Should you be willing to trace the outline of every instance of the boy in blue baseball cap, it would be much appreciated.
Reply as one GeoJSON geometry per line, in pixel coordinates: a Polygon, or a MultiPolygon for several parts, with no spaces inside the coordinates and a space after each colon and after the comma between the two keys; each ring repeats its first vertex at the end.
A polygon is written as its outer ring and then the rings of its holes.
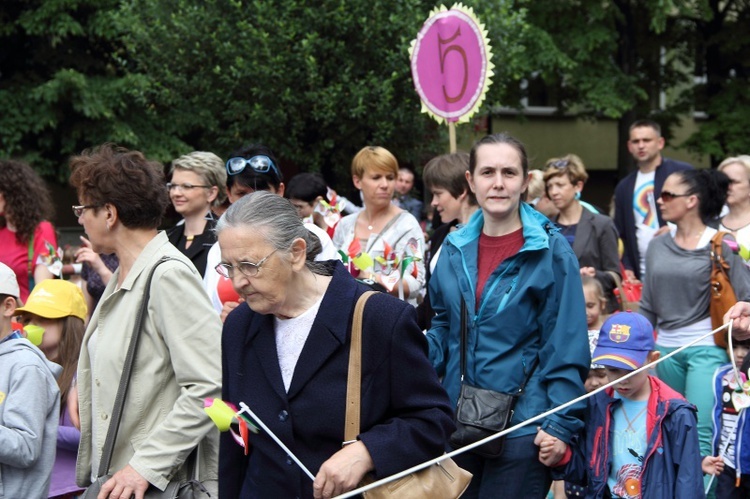
{"type": "MultiPolygon", "coordinates": [[[[696,426],[696,409],[678,393],[644,369],[588,400],[585,428],[573,450],[557,466],[565,462],[564,475],[566,480],[588,486],[588,498],[618,497],[631,499],[655,497],[704,498],[702,466],[696,426]]],[[[616,313],[606,320],[600,331],[597,346],[592,356],[592,362],[605,367],[609,382],[613,382],[658,359],[651,323],[642,315],[630,311],[616,313]]]]}

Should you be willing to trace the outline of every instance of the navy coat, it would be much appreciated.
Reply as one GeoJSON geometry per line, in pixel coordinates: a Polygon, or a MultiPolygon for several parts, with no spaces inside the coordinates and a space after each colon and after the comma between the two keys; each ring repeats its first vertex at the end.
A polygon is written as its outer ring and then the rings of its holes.
{"type": "MultiPolygon", "coordinates": [[[[351,277],[340,262],[336,262],[330,283],[297,364],[288,393],[284,389],[276,351],[273,316],[254,313],[247,305],[241,305],[228,316],[223,331],[223,399],[233,403],[245,402],[315,475],[322,464],[340,449],[344,436],[346,389],[352,315],[357,298],[368,288],[351,277]]],[[[448,436],[454,431],[452,409],[427,356],[427,343],[416,323],[416,314],[412,306],[386,294],[378,293],[370,298],[365,309],[363,325],[360,440],[365,444],[374,462],[376,478],[383,478],[440,455],[444,452],[448,436]]],[[[249,456],[244,456],[243,449],[226,433],[222,435],[220,451],[220,498],[312,497],[312,482],[269,436],[262,432],[250,436],[252,448],[249,456]]]]}

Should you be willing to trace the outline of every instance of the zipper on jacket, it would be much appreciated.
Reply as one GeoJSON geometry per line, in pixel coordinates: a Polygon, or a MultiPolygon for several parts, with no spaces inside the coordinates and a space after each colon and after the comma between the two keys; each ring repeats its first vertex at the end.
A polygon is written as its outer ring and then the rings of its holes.
{"type": "MultiPolygon", "coordinates": [[[[492,283],[490,288],[483,291],[483,296],[491,296],[495,289],[500,283],[505,274],[514,266],[510,263],[502,272],[492,283]]],[[[517,275],[510,287],[506,293],[501,301],[500,307],[502,307],[507,303],[508,295],[512,290],[514,286],[517,279],[517,275]]],[[[488,300],[480,298],[482,300],[481,302],[479,311],[475,314],[475,322],[481,315],[486,306],[488,300]]]]}
{"type": "Polygon", "coordinates": [[[518,280],[518,276],[515,276],[512,281],[510,286],[505,293],[501,300],[501,302],[498,307],[498,312],[504,309],[510,297],[511,293],[515,288],[518,280]]]}
{"type": "Polygon", "coordinates": [[[601,437],[602,437],[603,427],[597,428],[594,440],[592,456],[589,465],[589,467],[594,470],[597,477],[599,476],[599,469],[596,465],[597,459],[599,455],[600,451],[601,437]]]}
{"type": "MultiPolygon", "coordinates": [[[[643,480],[645,479],[647,468],[647,463],[659,447],[662,440],[662,423],[668,412],[670,404],[668,400],[664,402],[664,407],[663,411],[658,411],[658,405],[657,410],[660,414],[657,418],[654,425],[654,430],[656,433],[656,438],[653,445],[650,450],[647,447],[647,452],[644,457],[641,468],[642,471],[639,480],[641,491],[643,491],[643,480]]],[[[647,435],[647,446],[651,436],[651,435],[647,435]]]]}
{"type": "Polygon", "coordinates": [[[743,412],[739,415],[738,422],[735,432],[738,437],[735,438],[735,447],[736,481],[735,486],[736,488],[740,486],[741,476],[741,470],[742,462],[741,458],[742,442],[742,438],[740,438],[744,430],[744,426],[746,423],[746,411],[741,411],[743,412]]]}

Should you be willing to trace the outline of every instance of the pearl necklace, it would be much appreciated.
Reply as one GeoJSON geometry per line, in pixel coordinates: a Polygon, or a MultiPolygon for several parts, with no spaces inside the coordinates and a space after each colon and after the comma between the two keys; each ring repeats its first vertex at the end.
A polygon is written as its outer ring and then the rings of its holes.
{"type": "Polygon", "coordinates": [[[367,215],[367,229],[370,231],[372,231],[374,227],[374,222],[371,220],[370,219],[366,212],[361,212],[364,214],[362,215],[367,215]]]}

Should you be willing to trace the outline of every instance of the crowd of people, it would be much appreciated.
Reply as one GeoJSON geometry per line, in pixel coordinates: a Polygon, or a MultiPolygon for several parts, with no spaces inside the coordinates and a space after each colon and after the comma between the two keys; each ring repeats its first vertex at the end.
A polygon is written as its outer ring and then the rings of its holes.
{"type": "Polygon", "coordinates": [[[750,271],[742,250],[750,246],[750,156],[729,157],[715,170],[702,170],[662,156],[664,143],[658,123],[643,119],[632,124],[627,146],[638,168],[618,183],[610,213],[581,199],[588,175],[582,158],[570,152],[547,160],[535,171],[522,141],[504,132],[479,139],[469,151],[437,156],[424,165],[420,178],[383,146],[365,146],[351,160],[351,180],[360,197],[354,203],[333,191],[319,173],[299,173],[286,181],[277,157],[264,144],[245,145],[223,158],[198,150],[173,159],[168,170],[140,152],[104,144],[70,158],[70,183],[79,201],[72,209],[85,233],[77,247],[59,251],[51,198],[44,182],[28,163],[0,160],[0,498],[143,498],[147,491],[189,486],[197,497],[333,497],[472,443],[462,403],[512,399],[505,425],[482,420],[498,406],[478,407],[474,424],[488,435],[537,417],[538,421],[510,433],[498,444],[456,454],[455,462],[474,476],[462,497],[748,498],[750,427],[745,428],[750,341],[750,271]],[[711,329],[712,240],[719,240],[738,302],[725,316],[735,335],[730,348],[711,329]],[[220,433],[204,408],[213,398],[234,406],[229,432],[220,433]],[[638,310],[623,310],[622,283],[642,285],[638,310]],[[180,218],[176,225],[160,231],[169,203],[180,218]],[[354,308],[366,298],[362,324],[353,324],[354,308]],[[351,356],[361,356],[360,368],[352,370],[351,356]],[[352,339],[352,329],[361,327],[361,342],[352,339]],[[357,439],[344,441],[351,423],[357,439]]]}

